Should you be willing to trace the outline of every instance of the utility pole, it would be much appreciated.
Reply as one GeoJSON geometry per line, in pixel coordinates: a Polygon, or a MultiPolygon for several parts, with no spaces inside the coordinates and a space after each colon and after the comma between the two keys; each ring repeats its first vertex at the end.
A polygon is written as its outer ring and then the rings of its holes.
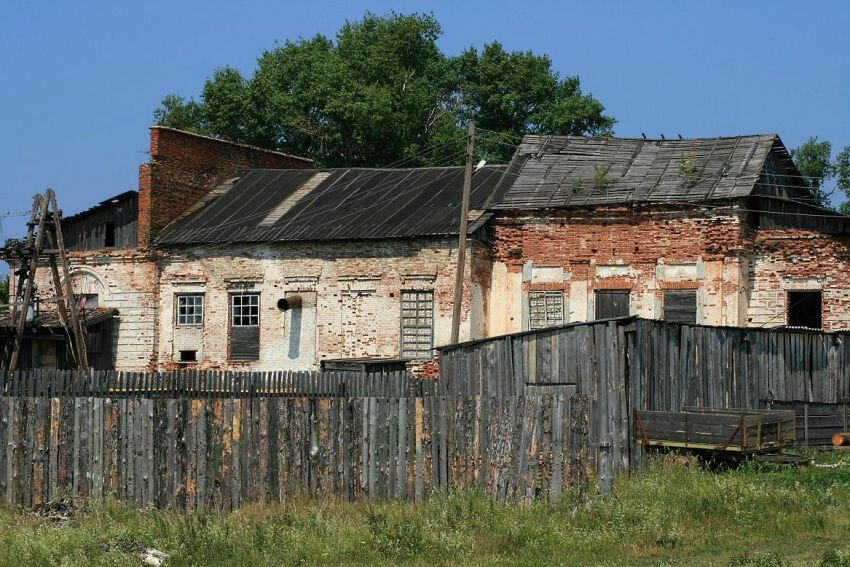
{"type": "Polygon", "coordinates": [[[471,120],[468,125],[466,160],[464,176],[463,191],[460,224],[459,241],[453,309],[451,343],[455,344],[459,342],[459,330],[463,292],[465,261],[469,206],[473,168],[473,156],[475,136],[475,123],[471,120]]]}

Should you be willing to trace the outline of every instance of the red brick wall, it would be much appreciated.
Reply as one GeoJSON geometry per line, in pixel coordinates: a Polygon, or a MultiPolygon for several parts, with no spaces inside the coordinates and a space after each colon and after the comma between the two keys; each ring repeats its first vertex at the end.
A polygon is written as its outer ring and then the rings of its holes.
{"type": "Polygon", "coordinates": [[[779,230],[758,230],[754,235],[750,272],[751,286],[748,319],[748,325],[768,328],[787,324],[788,291],[822,291],[822,317],[824,330],[850,329],[850,237],[830,235],[799,229],[784,229],[779,230]]]}
{"type": "Polygon", "coordinates": [[[572,322],[593,319],[594,290],[631,289],[631,312],[646,317],[660,317],[665,289],[700,289],[698,321],[707,324],[738,324],[739,255],[744,245],[744,220],[738,212],[715,213],[699,206],[669,206],[654,204],[647,205],[597,207],[591,210],[545,211],[500,214],[493,223],[493,252],[494,270],[506,269],[506,275],[500,275],[490,295],[491,317],[490,333],[521,331],[520,311],[526,303],[529,290],[564,290],[566,319],[572,322]],[[531,279],[526,275],[519,279],[523,265],[533,265],[531,279]],[[546,269],[563,269],[563,276],[543,275],[546,269]],[[535,279],[538,267],[542,270],[540,280],[535,279]]]}
{"type": "Polygon", "coordinates": [[[598,208],[592,211],[569,211],[562,213],[537,214],[527,220],[519,214],[499,217],[494,225],[493,257],[515,270],[520,270],[523,264],[529,261],[545,266],[577,264],[578,270],[594,259],[596,264],[613,264],[621,261],[626,264],[654,263],[659,259],[665,259],[666,263],[691,262],[698,256],[706,260],[719,260],[742,245],[742,226],[738,214],[704,215],[698,210],[690,211],[654,205],[631,208],[598,208]]]}
{"type": "Polygon", "coordinates": [[[140,247],[147,247],[157,232],[184,212],[210,189],[234,175],[240,170],[256,168],[279,169],[297,169],[314,167],[312,160],[198,135],[160,126],[150,128],[150,162],[142,165],[139,174],[139,218],[138,243],[140,247]]]}

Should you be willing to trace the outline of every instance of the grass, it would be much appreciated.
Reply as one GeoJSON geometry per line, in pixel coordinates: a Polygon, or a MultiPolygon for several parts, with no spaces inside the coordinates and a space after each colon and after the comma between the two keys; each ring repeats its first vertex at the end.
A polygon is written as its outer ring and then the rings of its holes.
{"type": "MultiPolygon", "coordinates": [[[[278,505],[255,505],[227,514],[202,513],[180,514],[151,510],[134,510],[114,502],[89,504],[67,524],[56,525],[27,513],[0,507],[0,563],[11,565],[139,565],[138,551],[152,546],[169,554],[168,566],[197,565],[366,564],[433,564],[700,565],[764,566],[795,565],[850,566],[850,467],[796,469],[775,465],[749,465],[730,471],[670,470],[658,462],[641,474],[616,482],[617,497],[591,499],[588,506],[578,506],[570,494],[558,503],[540,503],[530,506],[495,504],[473,493],[451,494],[418,506],[403,502],[347,503],[330,499],[307,500],[278,505]]],[[[848,454],[828,453],[817,456],[820,463],[836,462],[848,454]]]]}

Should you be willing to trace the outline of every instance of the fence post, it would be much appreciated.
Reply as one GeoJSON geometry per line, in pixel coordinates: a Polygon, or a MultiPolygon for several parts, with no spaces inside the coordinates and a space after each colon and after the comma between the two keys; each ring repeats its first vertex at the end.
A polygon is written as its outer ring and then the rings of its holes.
{"type": "Polygon", "coordinates": [[[587,396],[581,392],[571,395],[570,402],[569,461],[570,475],[570,485],[578,487],[578,494],[580,501],[584,501],[586,497],[588,478],[587,472],[588,420],[588,403],[587,396]]]}

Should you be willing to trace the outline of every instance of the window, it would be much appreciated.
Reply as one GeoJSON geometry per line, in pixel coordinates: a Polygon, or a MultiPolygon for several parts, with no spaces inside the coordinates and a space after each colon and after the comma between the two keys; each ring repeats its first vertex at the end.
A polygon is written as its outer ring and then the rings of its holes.
{"type": "Polygon", "coordinates": [[[204,295],[177,295],[177,315],[176,324],[180,326],[189,325],[195,326],[203,324],[203,313],[204,295]]]}
{"type": "Polygon", "coordinates": [[[406,358],[430,358],[433,344],[433,318],[434,300],[433,291],[417,290],[402,291],[401,320],[401,357],[406,358]]]}
{"type": "Polygon", "coordinates": [[[179,362],[197,362],[197,350],[179,350],[179,362]]]}
{"type": "Polygon", "coordinates": [[[104,247],[109,248],[115,247],[115,223],[110,221],[105,223],[104,247]]]}
{"type": "Polygon", "coordinates": [[[676,291],[665,291],[663,295],[663,319],[667,321],[682,323],[696,324],[697,307],[696,290],[678,290],[676,291]]]}
{"type": "Polygon", "coordinates": [[[619,317],[624,317],[629,315],[629,306],[630,292],[627,290],[606,290],[595,292],[595,319],[605,319],[619,317]]]}
{"type": "Polygon", "coordinates": [[[260,297],[258,293],[240,293],[230,295],[231,311],[231,317],[229,355],[231,360],[259,360],[259,301],[260,297]]]}
{"type": "Polygon", "coordinates": [[[251,294],[236,294],[232,295],[232,326],[236,327],[241,326],[259,326],[259,294],[253,293],[251,294]]]}
{"type": "Polygon", "coordinates": [[[97,308],[99,304],[99,298],[98,294],[86,293],[88,294],[84,294],[78,295],[78,309],[87,310],[92,310],[97,308]]]}
{"type": "Polygon", "coordinates": [[[818,329],[822,329],[822,295],[820,291],[788,291],[788,325],[795,327],[804,327],[818,329]]]}
{"type": "Polygon", "coordinates": [[[531,330],[544,328],[562,324],[564,321],[564,298],[563,291],[559,290],[553,291],[529,291],[529,327],[531,330]]]}

